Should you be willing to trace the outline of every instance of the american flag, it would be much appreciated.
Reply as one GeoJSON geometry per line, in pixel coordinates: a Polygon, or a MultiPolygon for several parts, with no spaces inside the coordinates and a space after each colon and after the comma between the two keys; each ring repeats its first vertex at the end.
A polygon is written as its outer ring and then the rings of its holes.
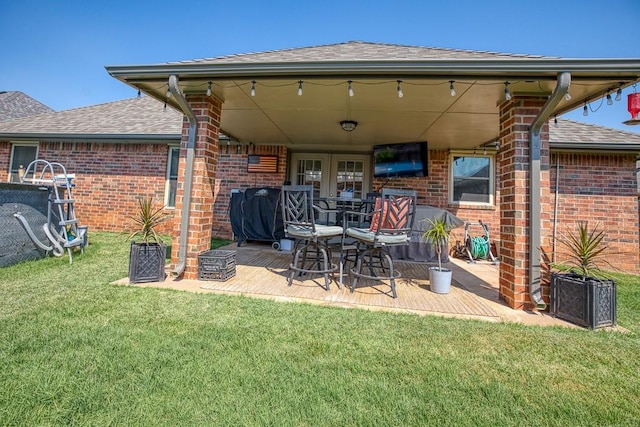
{"type": "Polygon", "coordinates": [[[247,171],[250,173],[277,173],[278,169],[278,155],[248,155],[248,166],[247,171]]]}

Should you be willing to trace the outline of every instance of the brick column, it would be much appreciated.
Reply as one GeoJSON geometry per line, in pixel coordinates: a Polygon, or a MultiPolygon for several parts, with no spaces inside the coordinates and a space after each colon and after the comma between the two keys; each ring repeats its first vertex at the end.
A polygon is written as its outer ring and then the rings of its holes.
{"type": "MultiPolygon", "coordinates": [[[[533,309],[529,296],[529,194],[530,190],[529,167],[530,158],[529,141],[529,127],[545,103],[547,98],[515,96],[500,106],[500,154],[499,152],[501,193],[500,204],[500,224],[501,230],[499,290],[500,298],[514,309],[533,309]]],[[[547,241],[550,220],[548,125],[544,125],[541,135],[541,229],[542,243],[547,241]]],[[[548,286],[543,286],[543,295],[548,296],[548,286]]],[[[543,244],[542,253],[546,252],[543,244]]]]}
{"type": "MultiPolygon", "coordinates": [[[[209,249],[212,233],[214,197],[215,173],[219,152],[219,133],[222,102],[214,97],[194,96],[187,99],[197,119],[197,137],[195,143],[195,159],[193,167],[192,196],[191,196],[186,268],[183,277],[187,279],[196,279],[198,266],[197,259],[198,254],[209,249]]],[[[187,146],[189,121],[185,120],[183,127],[183,132],[179,164],[178,183],[176,198],[176,227],[172,244],[172,262],[175,266],[178,262],[180,228],[182,221],[182,209],[184,198],[183,194],[185,179],[187,146]]]]}

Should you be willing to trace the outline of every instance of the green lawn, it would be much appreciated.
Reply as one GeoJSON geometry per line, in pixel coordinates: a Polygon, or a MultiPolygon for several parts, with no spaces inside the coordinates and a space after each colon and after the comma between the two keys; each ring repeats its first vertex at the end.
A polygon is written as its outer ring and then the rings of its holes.
{"type": "Polygon", "coordinates": [[[166,425],[170,426],[253,425],[337,425],[567,426],[640,425],[640,278],[619,275],[618,321],[629,333],[524,326],[267,301],[260,299],[109,285],[127,274],[128,244],[115,234],[91,233],[89,248],[70,265],[66,258],[51,258],[0,269],[0,425],[166,425]]]}

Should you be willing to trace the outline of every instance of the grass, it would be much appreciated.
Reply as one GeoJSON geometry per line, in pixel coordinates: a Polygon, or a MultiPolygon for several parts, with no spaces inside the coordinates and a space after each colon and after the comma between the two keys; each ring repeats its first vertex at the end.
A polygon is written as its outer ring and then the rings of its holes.
{"type": "Polygon", "coordinates": [[[619,274],[619,322],[629,333],[536,327],[275,302],[251,298],[110,285],[127,274],[128,244],[116,235],[92,233],[90,246],[69,265],[66,259],[49,258],[0,269],[0,425],[351,425],[564,426],[637,425],[640,418],[640,376],[638,358],[640,351],[640,279],[619,274]]]}

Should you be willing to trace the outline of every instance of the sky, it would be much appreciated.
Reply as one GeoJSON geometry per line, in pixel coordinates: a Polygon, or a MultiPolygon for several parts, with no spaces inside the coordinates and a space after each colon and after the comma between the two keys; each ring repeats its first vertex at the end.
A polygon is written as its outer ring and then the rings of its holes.
{"type": "MultiPolygon", "coordinates": [[[[347,0],[247,1],[238,0],[214,1],[58,0],[0,0],[0,91],[20,91],[57,111],[105,103],[137,96],[134,89],[109,76],[104,67],[108,65],[142,65],[272,50],[356,41],[578,58],[640,58],[640,0],[491,0],[351,1],[347,0]]],[[[631,117],[627,110],[627,96],[634,88],[624,90],[622,100],[609,106],[599,100],[591,103],[589,116],[583,117],[581,109],[562,116],[575,120],[640,133],[640,129],[622,124],[631,117]]]]}

